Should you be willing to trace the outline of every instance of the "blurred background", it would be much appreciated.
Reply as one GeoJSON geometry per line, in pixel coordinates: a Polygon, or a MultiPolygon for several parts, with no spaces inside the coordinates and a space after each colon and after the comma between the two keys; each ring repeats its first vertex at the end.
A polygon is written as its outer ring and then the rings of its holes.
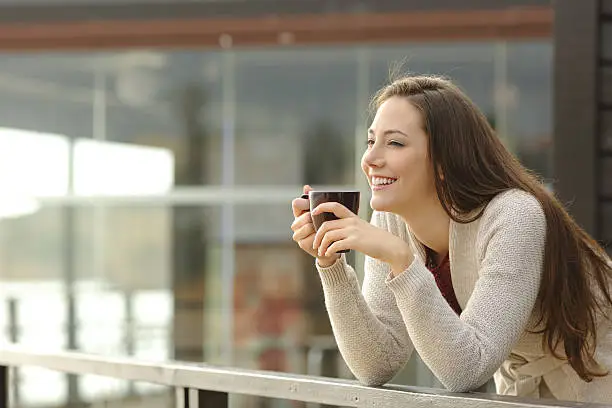
{"type": "MultiPolygon", "coordinates": [[[[115,356],[127,355],[154,361],[174,359],[258,369],[351,378],[336,350],[313,261],[291,241],[291,199],[301,193],[301,185],[357,187],[363,192],[361,217],[368,218],[368,190],[358,165],[366,140],[369,98],[394,72],[444,74],[458,83],[486,114],[504,141],[523,163],[547,179],[556,177],[554,162],[554,4],[543,0],[464,1],[322,0],[1,0],[0,5],[0,303],[1,341],[47,350],[69,349],[115,356]]],[[[86,406],[172,406],[171,393],[162,387],[117,381],[91,376],[71,376],[34,369],[21,369],[13,388],[14,404],[25,407],[86,406]]],[[[394,381],[405,385],[440,386],[417,356],[394,381]]],[[[233,407],[300,406],[294,403],[232,396],[233,407]]],[[[352,253],[350,261],[359,267],[364,259],[352,253]]],[[[609,45],[612,30],[601,36],[609,45]]]]}

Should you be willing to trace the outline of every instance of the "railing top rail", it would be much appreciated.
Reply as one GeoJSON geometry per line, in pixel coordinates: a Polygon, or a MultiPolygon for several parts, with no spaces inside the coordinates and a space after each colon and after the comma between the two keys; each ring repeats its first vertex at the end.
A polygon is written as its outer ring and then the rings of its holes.
{"type": "MultiPolygon", "coordinates": [[[[149,382],[169,386],[258,396],[341,406],[346,407],[375,407],[379,408],[416,407],[455,407],[459,406],[472,408],[547,407],[570,407],[576,404],[560,402],[549,402],[475,393],[457,394],[435,389],[390,385],[382,387],[366,387],[354,381],[263,371],[259,371],[180,362],[146,362],[130,358],[122,358],[71,352],[36,352],[16,346],[4,346],[0,351],[0,366],[34,366],[74,374],[92,374],[128,380],[149,382]]],[[[599,407],[604,405],[582,403],[581,407],[599,407]]]]}

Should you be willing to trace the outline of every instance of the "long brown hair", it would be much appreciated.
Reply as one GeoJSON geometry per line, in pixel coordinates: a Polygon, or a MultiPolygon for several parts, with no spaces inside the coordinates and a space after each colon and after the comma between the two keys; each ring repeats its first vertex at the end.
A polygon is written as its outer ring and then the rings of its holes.
{"type": "Polygon", "coordinates": [[[376,109],[387,99],[397,96],[406,98],[421,112],[425,130],[429,137],[429,152],[437,193],[446,212],[454,221],[462,223],[472,222],[481,216],[485,206],[499,193],[512,189],[521,189],[535,196],[544,210],[547,227],[542,279],[536,303],[539,319],[537,333],[543,334],[542,343],[556,358],[566,359],[580,377],[588,382],[595,377],[608,375],[594,359],[598,318],[608,315],[612,303],[610,288],[612,270],[605,252],[570,216],[561,204],[536,175],[524,167],[507,149],[497,136],[484,115],[460,89],[447,79],[431,76],[408,76],[396,80],[380,90],[374,97],[372,107],[376,109]],[[483,209],[474,216],[467,216],[479,209],[483,209]],[[557,350],[563,345],[564,356],[557,350]]]}

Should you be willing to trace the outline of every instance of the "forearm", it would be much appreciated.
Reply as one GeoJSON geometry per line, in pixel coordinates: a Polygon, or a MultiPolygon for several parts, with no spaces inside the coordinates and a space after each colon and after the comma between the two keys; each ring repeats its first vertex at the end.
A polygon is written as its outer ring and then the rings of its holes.
{"type": "MultiPolygon", "coordinates": [[[[341,353],[347,364],[358,380],[368,385],[380,385],[389,381],[406,363],[413,349],[391,293],[386,296],[379,292],[380,300],[390,303],[386,305],[379,304],[373,305],[376,310],[386,310],[386,315],[375,315],[360,291],[359,284],[352,268],[342,258],[329,268],[318,268],[321,276],[327,309],[336,340],[341,353]],[[394,316],[393,309],[397,312],[394,316]]],[[[388,291],[382,281],[382,290],[388,291]]],[[[374,289],[370,286],[364,290],[374,289]]]]}
{"type": "Polygon", "coordinates": [[[391,280],[389,285],[394,292],[408,332],[419,354],[439,380],[451,391],[462,392],[471,390],[486,382],[502,361],[496,354],[497,348],[479,335],[477,329],[469,326],[457,316],[441,295],[430,272],[423,266],[414,265],[396,278],[391,280]]]}
{"type": "MultiPolygon", "coordinates": [[[[495,301],[496,307],[492,304],[481,305],[475,302],[459,316],[453,311],[441,294],[432,275],[421,262],[416,261],[410,268],[396,278],[389,281],[389,286],[394,293],[408,332],[416,350],[438,379],[450,390],[456,392],[465,392],[475,389],[487,381],[499,367],[521,332],[521,327],[528,314],[515,314],[513,327],[503,324],[504,307],[514,301],[513,295],[500,290],[495,301]]],[[[483,282],[483,286],[480,290],[488,290],[484,286],[490,284],[483,282]]],[[[515,280],[517,286],[527,286],[515,280]]],[[[498,280],[492,285],[504,283],[498,280]]]]}

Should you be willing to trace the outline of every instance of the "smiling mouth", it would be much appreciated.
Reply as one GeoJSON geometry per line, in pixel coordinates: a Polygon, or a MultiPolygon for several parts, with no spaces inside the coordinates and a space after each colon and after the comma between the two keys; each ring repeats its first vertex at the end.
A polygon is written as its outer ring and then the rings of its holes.
{"type": "Polygon", "coordinates": [[[383,187],[388,186],[394,183],[394,182],[398,180],[394,178],[380,177],[372,177],[371,179],[371,183],[372,187],[383,187]]]}

